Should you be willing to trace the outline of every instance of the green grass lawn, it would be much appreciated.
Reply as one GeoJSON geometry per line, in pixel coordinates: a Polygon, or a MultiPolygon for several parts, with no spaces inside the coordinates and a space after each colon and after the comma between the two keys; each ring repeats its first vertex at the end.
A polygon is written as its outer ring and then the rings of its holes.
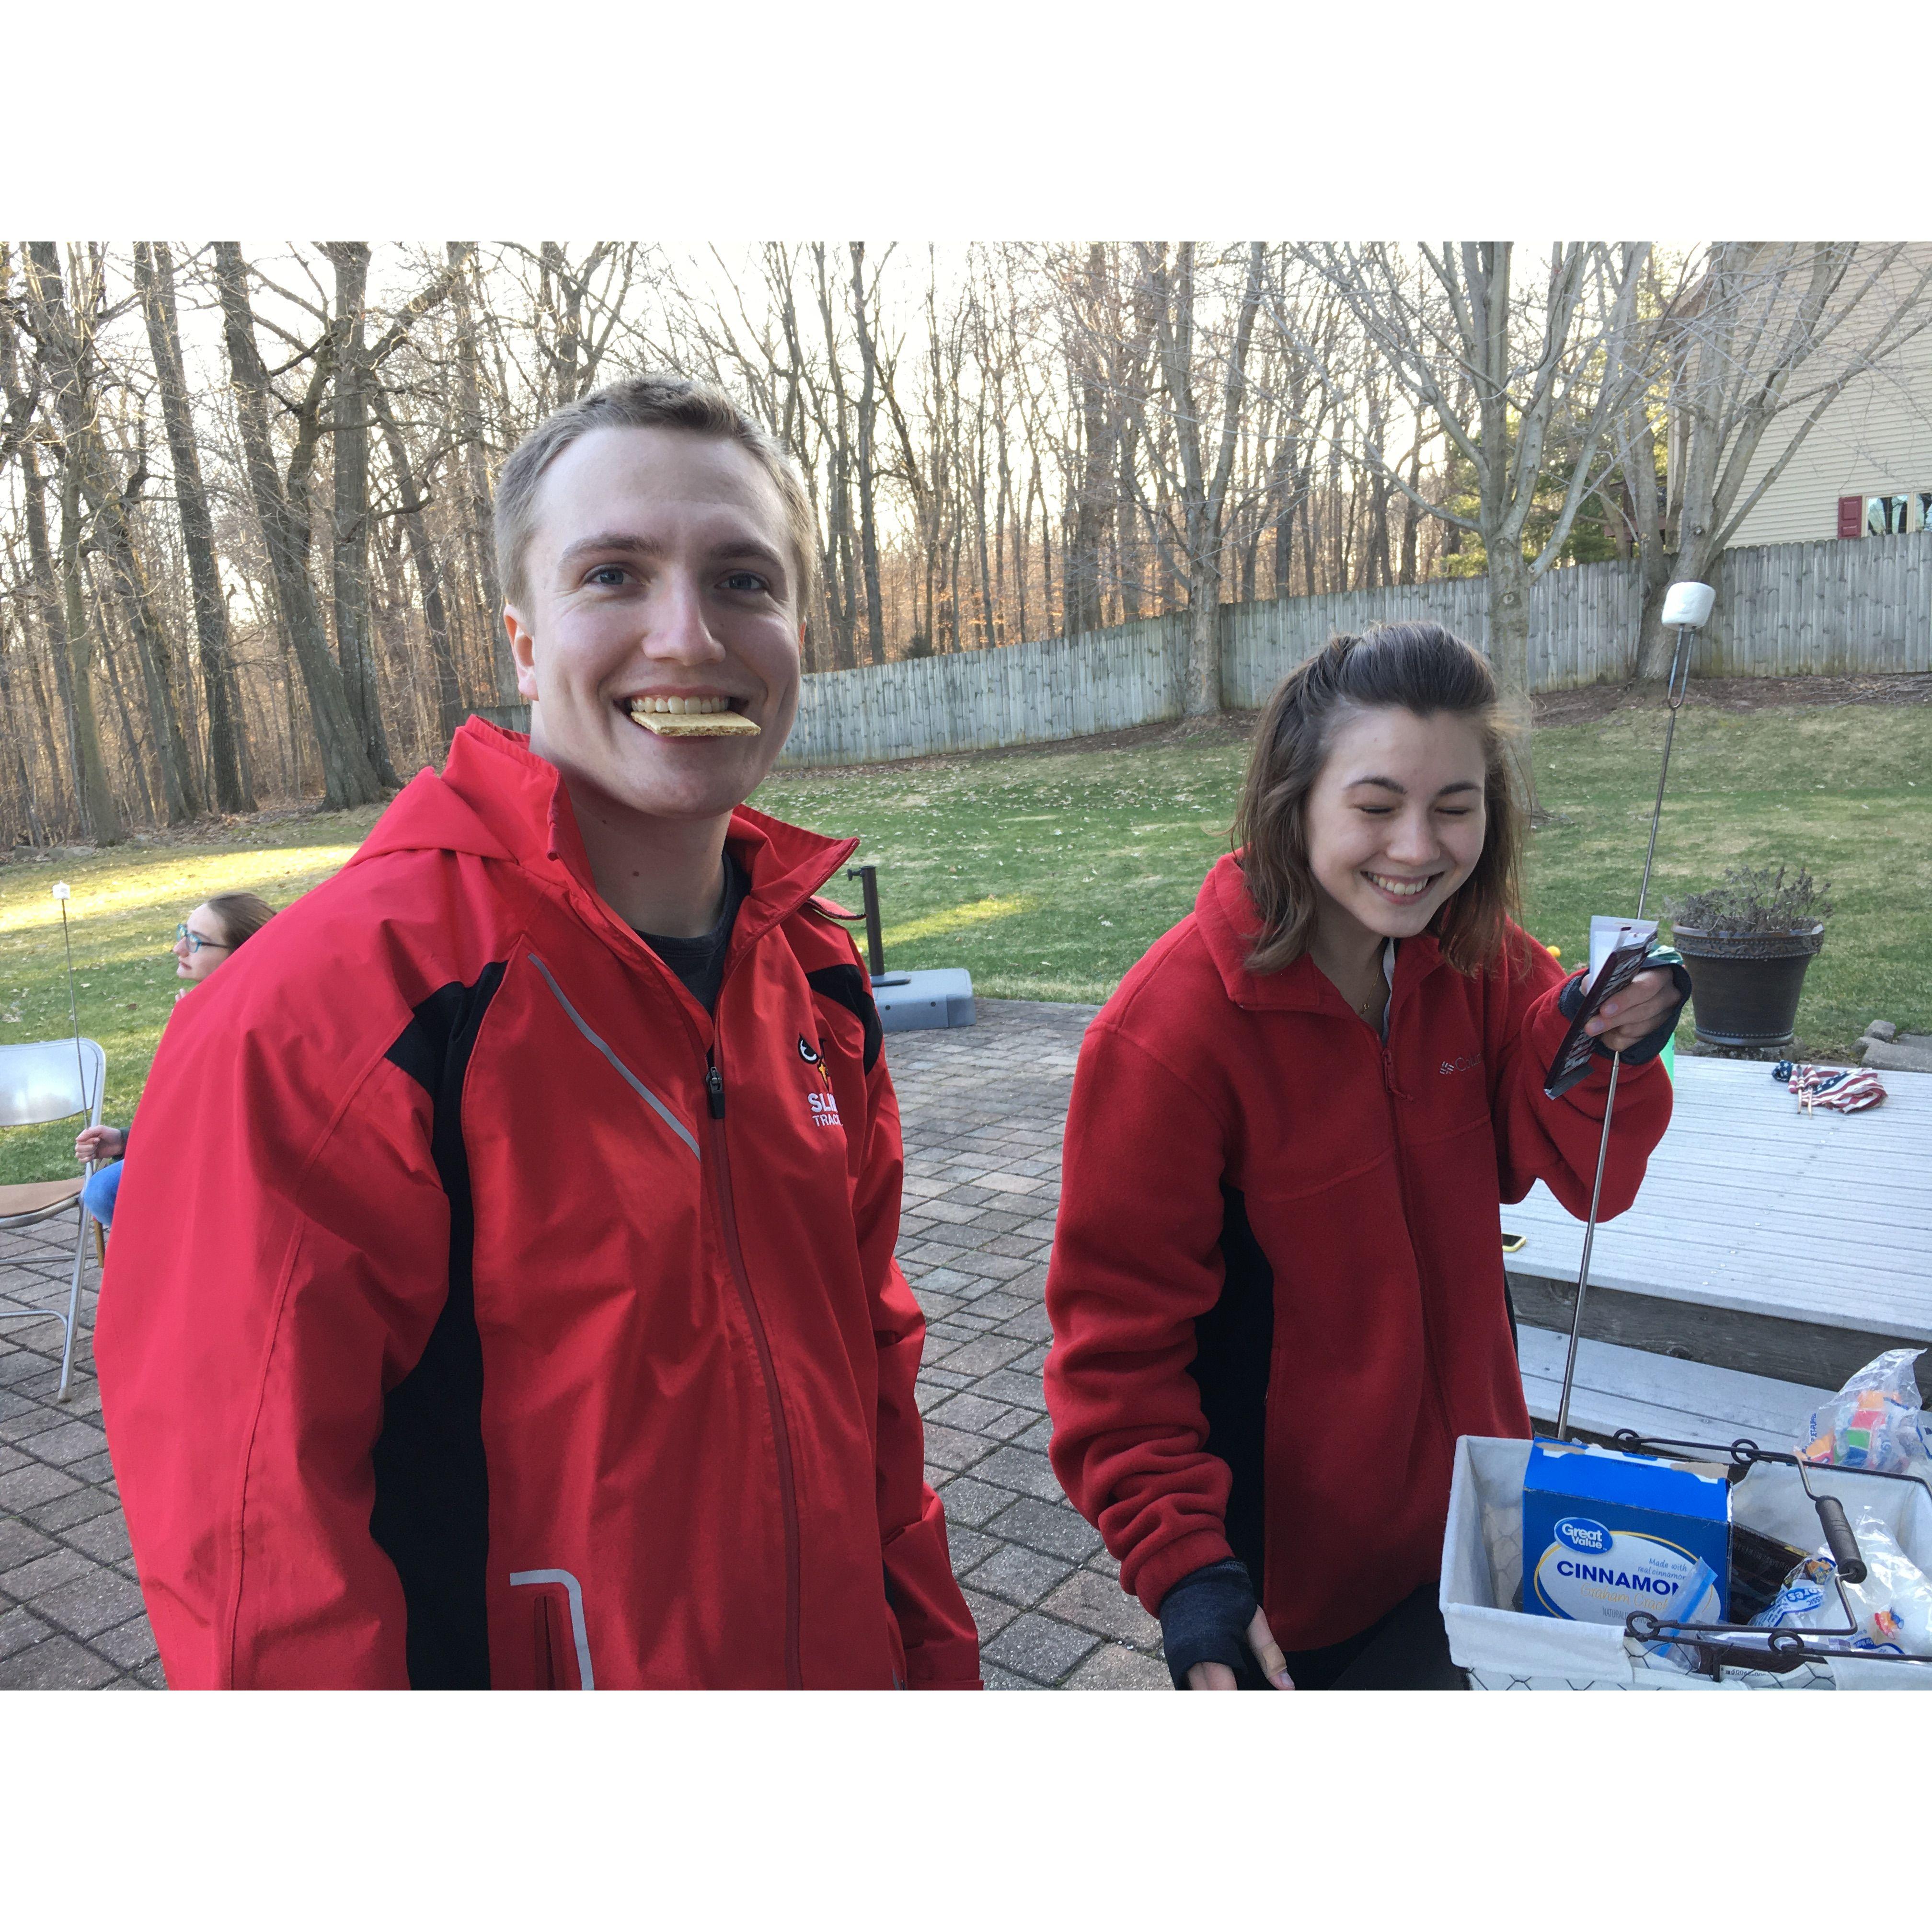
{"type": "MultiPolygon", "coordinates": [[[[868,771],[796,774],[769,783],[760,802],[783,814],[863,834],[862,855],[879,863],[889,964],[966,965],[988,997],[1100,1000],[1151,942],[1190,910],[1202,874],[1222,850],[1246,755],[1245,746],[1182,742],[1099,752],[1054,752],[868,771]]],[[[1808,978],[1798,1031],[1808,1051],[1842,1058],[1874,1016],[1917,1031],[1932,1022],[1932,706],[1849,706],[1731,713],[1688,707],[1680,718],[1649,907],[1716,879],[1726,864],[1803,864],[1832,884],[1838,912],[1808,978]]],[[[1550,819],[1530,837],[1525,913],[1530,929],[1574,962],[1585,956],[1591,915],[1634,910],[1662,744],[1661,708],[1538,731],[1533,745],[1541,802],[1550,819]]]]}
{"type": "MultiPolygon", "coordinates": [[[[108,1075],[104,1119],[124,1126],[138,1098],[178,988],[171,948],[177,923],[199,901],[220,891],[253,890],[279,908],[340,868],[378,815],[369,808],[239,827],[233,838],[196,844],[118,848],[92,856],[0,866],[0,1043],[69,1036],[71,1030],[59,908],[50,891],[57,878],[71,886],[68,910],[80,1028],[104,1048],[108,1075]]],[[[74,1125],[0,1135],[0,1182],[50,1177],[69,1171],[74,1125]]]]}
{"type": "MultiPolygon", "coordinates": [[[[778,816],[863,838],[860,856],[878,864],[889,964],[966,966],[986,997],[1100,1001],[1151,942],[1190,909],[1202,875],[1222,850],[1246,748],[1214,736],[1097,750],[1070,748],[866,770],[781,774],[754,800],[778,816]]],[[[1932,1031],[1932,706],[1852,705],[1733,713],[1687,707],[1678,727],[1652,900],[1713,882],[1726,864],[1804,864],[1832,884],[1838,910],[1808,977],[1798,1021],[1799,1040],[1820,1058],[1844,1058],[1871,1018],[1932,1031]]],[[[122,850],[66,862],[0,866],[0,1041],[60,1036],[69,1028],[54,878],[68,879],[82,1026],[106,1049],[110,1072],[106,1118],[124,1124],[144,1079],[175,989],[169,945],[176,920],[210,892],[246,888],[282,905],[340,866],[372,820],[368,812],[290,820],[220,843],[122,850]]],[[[1527,923],[1571,962],[1582,957],[1591,914],[1634,908],[1664,727],[1660,709],[1539,730],[1533,752],[1547,824],[1532,835],[1527,923]]],[[[50,1173],[71,1136],[49,1132],[0,1140],[0,1180],[50,1173]]],[[[858,886],[836,880],[829,890],[856,907],[858,886]]]]}

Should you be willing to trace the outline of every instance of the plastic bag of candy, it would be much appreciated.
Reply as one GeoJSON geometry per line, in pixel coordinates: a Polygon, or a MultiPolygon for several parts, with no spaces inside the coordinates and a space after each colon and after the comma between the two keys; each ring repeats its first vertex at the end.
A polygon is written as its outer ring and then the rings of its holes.
{"type": "MultiPolygon", "coordinates": [[[[1842,1585],[1858,1633],[1845,1641],[1851,1650],[1894,1654],[1932,1655],[1932,1582],[1903,1551],[1879,1516],[1863,1510],[1850,1520],[1868,1571],[1863,1582],[1842,1585]]],[[[1772,1606],[1750,1620],[1754,1628],[1842,1630],[1846,1618],[1836,1586],[1839,1574],[1828,1552],[1822,1551],[1793,1568],[1772,1606]]]]}
{"type": "Polygon", "coordinates": [[[1806,1461],[1901,1473],[1916,1469],[1923,1473],[1932,1462],[1913,1366],[1923,1351],[1899,1349],[1886,1352],[1852,1376],[1832,1400],[1812,1412],[1804,1425],[1797,1454],[1806,1461]]]}

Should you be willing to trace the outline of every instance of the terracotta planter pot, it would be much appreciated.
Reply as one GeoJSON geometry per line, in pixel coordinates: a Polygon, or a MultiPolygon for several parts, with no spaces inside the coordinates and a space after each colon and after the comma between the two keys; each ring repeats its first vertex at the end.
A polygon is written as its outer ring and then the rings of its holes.
{"type": "Polygon", "coordinates": [[[1779,1046],[1791,1042],[1806,968],[1822,946],[1822,925],[1802,933],[1736,936],[1711,934],[1679,924],[1673,928],[1674,943],[1685,962],[1693,982],[1692,1011],[1698,1038],[1714,1046],[1744,1048],[1779,1046]]]}

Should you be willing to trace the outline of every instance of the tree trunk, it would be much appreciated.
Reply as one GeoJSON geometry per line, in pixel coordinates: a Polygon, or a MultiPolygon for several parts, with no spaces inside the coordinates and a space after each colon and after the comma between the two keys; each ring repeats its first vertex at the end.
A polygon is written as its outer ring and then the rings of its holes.
{"type": "Polygon", "coordinates": [[[1045,489],[1042,488],[1040,500],[1043,585],[1041,632],[1043,638],[1057,634],[1063,628],[1054,622],[1054,609],[1053,552],[1051,533],[1050,510],[1045,489]]]}
{"type": "MultiPolygon", "coordinates": [[[[45,823],[35,799],[32,777],[26,754],[29,733],[20,720],[21,707],[16,700],[15,682],[12,676],[11,652],[6,649],[4,634],[0,634],[0,706],[4,706],[10,724],[9,737],[13,745],[16,779],[20,792],[20,809],[26,823],[29,843],[35,846],[47,842],[45,823]]],[[[22,625],[23,661],[31,663],[31,646],[22,625]]]]}
{"type": "Polygon", "coordinates": [[[22,599],[20,610],[23,637],[26,641],[26,669],[40,728],[42,752],[49,771],[49,829],[72,823],[74,816],[60,749],[62,736],[54,724],[54,706],[50,706],[40,662],[40,648],[34,640],[32,617],[38,596],[22,599]]]}
{"type": "Polygon", "coordinates": [[[278,468],[270,431],[268,376],[257,349],[247,284],[247,268],[237,243],[218,242],[215,244],[218,279],[236,408],[250,488],[269,555],[280,609],[302,674],[322,766],[326,808],[340,811],[378,800],[382,790],[356,730],[339,670],[328,650],[321,612],[305,567],[306,534],[278,468]]]}
{"type": "Polygon", "coordinates": [[[1664,597],[1671,578],[1670,560],[1664,548],[1661,505],[1655,477],[1655,434],[1641,398],[1628,417],[1622,467],[1634,529],[1634,543],[1642,586],[1640,632],[1630,673],[1634,680],[1661,677],[1670,664],[1670,648],[1664,638],[1662,616],[1664,597]]]}
{"type": "Polygon", "coordinates": [[[28,243],[29,297],[70,458],[69,465],[98,525],[100,544],[134,634],[154,732],[170,824],[199,816],[202,807],[188,761],[172,688],[172,652],[153,608],[140,568],[125,502],[112,477],[100,427],[100,411],[77,316],[67,298],[57,248],[52,242],[28,243]]]}
{"type": "Polygon", "coordinates": [[[1418,581],[1418,557],[1420,513],[1416,496],[1419,494],[1422,441],[1419,426],[1411,454],[1408,482],[1411,494],[1404,496],[1401,544],[1401,573],[1400,581],[1404,585],[1413,585],[1418,581]]]}
{"type": "MultiPolygon", "coordinates": [[[[94,730],[91,691],[76,694],[75,680],[77,656],[70,641],[62,580],[56,571],[45,512],[45,482],[40,472],[33,445],[29,442],[20,452],[25,486],[23,494],[29,559],[38,612],[46,638],[63,728],[67,769],[72,793],[72,820],[82,837],[90,835],[92,824],[88,780],[82,754],[81,703],[86,703],[98,765],[98,732],[94,730]]],[[[106,796],[111,802],[103,770],[98,796],[106,796]]]]}
{"type": "Polygon", "coordinates": [[[862,270],[864,243],[850,243],[852,262],[855,327],[862,362],[862,385],[857,413],[856,481],[859,496],[861,560],[866,606],[868,661],[874,664],[884,663],[885,638],[880,577],[880,562],[874,496],[876,421],[878,405],[877,352],[867,311],[862,270]]]}
{"type": "Polygon", "coordinates": [[[1188,651],[1184,701],[1184,712],[1189,716],[1214,715],[1222,709],[1219,623],[1221,580],[1218,558],[1208,555],[1198,556],[1187,579],[1188,651]]]}
{"type": "Polygon", "coordinates": [[[101,652],[127,748],[127,756],[140,795],[143,818],[150,826],[159,822],[154,799],[146,774],[146,754],[127,700],[111,622],[106,607],[96,584],[93,588],[94,617],[101,642],[101,652]]]}
{"type": "Polygon", "coordinates": [[[1111,511],[1115,464],[1112,428],[1102,370],[1099,365],[1097,340],[1106,272],[1105,248],[1096,242],[1090,245],[1086,269],[1085,301],[1079,305],[1086,335],[1080,346],[1077,377],[1081,400],[1082,468],[1072,538],[1063,560],[1066,634],[1070,636],[1099,629],[1103,620],[1101,604],[1101,554],[1111,511]]]}
{"type": "Polygon", "coordinates": [[[518,701],[516,672],[502,616],[502,597],[495,560],[491,494],[482,406],[479,366],[470,293],[474,244],[454,242],[446,244],[451,265],[464,264],[452,288],[456,319],[456,385],[468,498],[464,523],[468,550],[484,609],[484,636],[489,642],[497,704],[508,705],[518,701]]]}
{"type": "Polygon", "coordinates": [[[465,716],[439,566],[422,512],[422,499],[405,445],[385,391],[378,382],[371,386],[370,398],[382,433],[401,501],[400,514],[420,586],[436,682],[440,746],[446,750],[465,716]]]}
{"type": "Polygon", "coordinates": [[[1490,550],[1488,560],[1490,655],[1492,667],[1506,700],[1522,712],[1527,710],[1530,685],[1528,572],[1520,545],[1506,542],[1490,550]]]}
{"type": "Polygon", "coordinates": [[[170,250],[165,242],[136,244],[135,260],[152,351],[157,371],[175,478],[176,496],[190,578],[208,719],[214,802],[225,814],[253,813],[257,806],[240,764],[239,700],[225,600],[221,592],[211,514],[200,465],[182,363],[170,250]]]}
{"type": "Polygon", "coordinates": [[[383,785],[399,784],[387,745],[371,644],[368,560],[369,532],[368,459],[370,368],[366,322],[366,285],[370,250],[366,242],[332,244],[327,251],[335,268],[336,326],[333,474],[334,490],[331,580],[338,656],[348,703],[364,754],[383,785]]]}
{"type": "MultiPolygon", "coordinates": [[[[68,685],[75,772],[82,829],[96,845],[118,843],[123,836],[103,754],[89,674],[91,651],[81,578],[80,484],[72,457],[63,468],[61,491],[60,621],[70,657],[68,685]]],[[[30,503],[38,493],[29,491],[30,503]]]]}
{"type": "Polygon", "coordinates": [[[982,636],[980,648],[991,648],[996,644],[992,574],[988,549],[986,493],[987,462],[983,414],[981,411],[976,423],[976,444],[974,482],[982,636]]]}
{"type": "Polygon", "coordinates": [[[168,823],[173,825],[200,814],[200,796],[192,790],[193,779],[174,689],[172,662],[158,661],[155,646],[161,636],[143,584],[137,581],[131,588],[120,570],[114,570],[117,597],[130,617],[147,711],[155,740],[168,823]]]}
{"type": "Polygon", "coordinates": [[[1136,429],[1130,415],[1122,423],[1118,442],[1118,466],[1117,492],[1118,546],[1120,559],[1120,590],[1123,622],[1138,622],[1144,614],[1134,473],[1136,429]]]}
{"type": "MultiPolygon", "coordinates": [[[[853,669],[857,662],[855,644],[862,569],[855,556],[853,500],[855,467],[851,407],[846,388],[824,244],[812,244],[816,291],[831,394],[831,410],[829,421],[814,385],[814,412],[827,452],[828,484],[820,594],[824,604],[824,641],[834,670],[853,669]]],[[[802,346],[796,342],[794,314],[789,304],[789,260],[787,257],[785,318],[788,348],[798,363],[804,360],[802,346]]]]}

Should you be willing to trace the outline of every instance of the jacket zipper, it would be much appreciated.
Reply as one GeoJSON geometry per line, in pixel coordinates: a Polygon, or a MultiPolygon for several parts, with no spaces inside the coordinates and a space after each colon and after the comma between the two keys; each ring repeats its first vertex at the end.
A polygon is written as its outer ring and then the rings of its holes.
{"type": "MultiPolygon", "coordinates": [[[[1412,1252],[1418,1253],[1419,1310],[1423,1326],[1428,1386],[1434,1397],[1440,1426],[1446,1438],[1450,1436],[1448,1406],[1442,1386],[1438,1359],[1433,1344],[1426,1287],[1412,1220],[1396,1101],[1401,1090],[1396,1084],[1391,1046],[1384,1040],[1379,1043],[1381,1065],[1391,1133],[1392,1147],[1406,1232],[1411,1242],[1412,1252]]],[[[1393,1007],[1393,988],[1389,1000],[1393,1007]]]]}
{"type": "Polygon", "coordinates": [[[725,1134],[725,1100],[723,1078],[712,1052],[707,1052],[705,1080],[722,1232],[734,1286],[752,1332],[765,1384],[776,1446],[785,1550],[785,1664],[788,1687],[803,1688],[800,1654],[800,1535],[791,1450],[768,1338],[746,1270],[736,1228],[725,1134]]]}

